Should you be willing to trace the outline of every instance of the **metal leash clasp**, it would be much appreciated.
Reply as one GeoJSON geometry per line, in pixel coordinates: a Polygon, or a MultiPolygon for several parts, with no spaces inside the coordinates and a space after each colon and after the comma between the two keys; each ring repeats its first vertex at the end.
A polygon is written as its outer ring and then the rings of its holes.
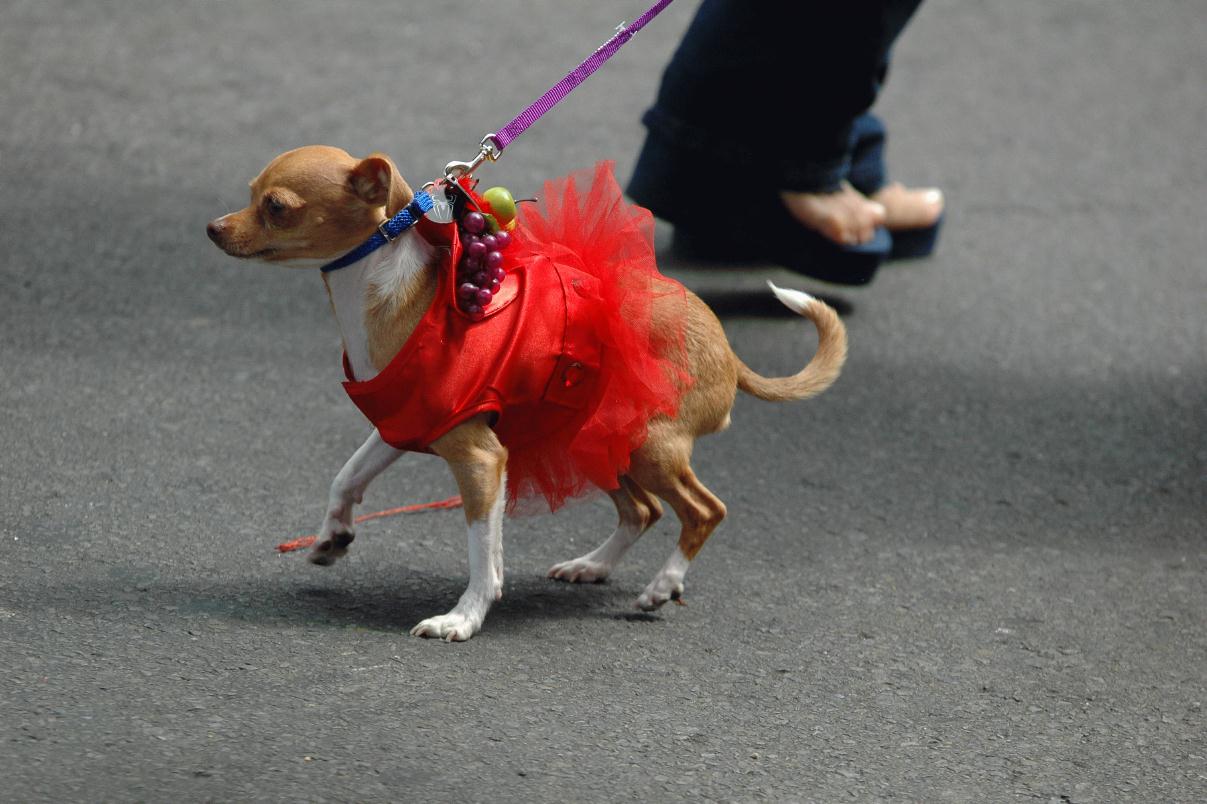
{"type": "Polygon", "coordinates": [[[470,162],[456,161],[451,161],[444,167],[445,179],[451,182],[470,176],[480,166],[488,160],[492,162],[497,161],[502,152],[498,146],[495,133],[491,132],[483,138],[480,144],[480,151],[470,162]]]}

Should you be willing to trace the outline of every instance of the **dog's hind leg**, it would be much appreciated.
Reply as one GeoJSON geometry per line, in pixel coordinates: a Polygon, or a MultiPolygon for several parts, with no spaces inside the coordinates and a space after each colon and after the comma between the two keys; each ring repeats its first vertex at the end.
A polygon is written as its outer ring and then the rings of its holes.
{"type": "Polygon", "coordinates": [[[502,597],[503,586],[502,521],[505,496],[507,451],[482,419],[476,419],[456,428],[432,444],[432,451],[447,461],[460,489],[468,528],[469,566],[470,577],[468,585],[455,607],[446,614],[425,619],[412,629],[411,635],[441,638],[451,641],[466,641],[479,630],[492,603],[502,597]]]}
{"type": "Polygon", "coordinates": [[[642,448],[634,457],[633,476],[641,485],[667,502],[680,520],[681,531],[677,547],[661,569],[638,598],[637,605],[641,610],[650,611],[659,608],[669,600],[678,600],[683,595],[685,574],[690,562],[726,515],[726,506],[698,480],[690,466],[691,439],[685,436],[672,437],[642,448]]]}
{"type": "Polygon", "coordinates": [[[347,549],[355,537],[353,526],[353,510],[355,505],[361,502],[365,491],[372,480],[404,453],[386,443],[375,430],[339,471],[331,486],[325,519],[308,561],[321,566],[328,566],[347,553],[347,549]]]}
{"type": "Polygon", "coordinates": [[[619,521],[615,530],[605,541],[588,554],[555,565],[548,571],[548,577],[558,580],[579,583],[600,582],[607,578],[622,557],[641,535],[660,519],[662,512],[661,503],[627,476],[619,478],[619,487],[609,493],[617,509],[619,521]]]}

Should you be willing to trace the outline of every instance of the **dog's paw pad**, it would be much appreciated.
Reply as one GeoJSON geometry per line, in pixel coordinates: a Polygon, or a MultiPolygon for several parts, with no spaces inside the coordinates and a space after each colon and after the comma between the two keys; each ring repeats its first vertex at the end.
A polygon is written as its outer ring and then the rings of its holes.
{"type": "Polygon", "coordinates": [[[591,560],[581,557],[556,564],[548,571],[547,576],[551,579],[573,583],[594,583],[604,581],[610,574],[612,567],[602,562],[591,560]]]}
{"type": "Polygon", "coordinates": [[[448,614],[432,617],[422,621],[413,628],[410,633],[414,636],[442,639],[449,641],[465,641],[471,638],[479,628],[481,624],[466,616],[453,611],[448,614]]]}

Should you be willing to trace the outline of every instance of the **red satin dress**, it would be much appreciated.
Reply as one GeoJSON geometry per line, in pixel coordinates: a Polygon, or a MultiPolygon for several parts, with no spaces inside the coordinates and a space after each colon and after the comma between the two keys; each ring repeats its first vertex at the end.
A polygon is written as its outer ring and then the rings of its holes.
{"type": "Polygon", "coordinates": [[[434,441],[474,415],[489,413],[497,436],[509,452],[507,467],[509,508],[540,495],[552,510],[593,487],[614,489],[629,466],[630,456],[646,439],[648,420],[655,415],[676,416],[681,395],[692,381],[682,369],[684,289],[658,272],[654,260],[652,214],[625,202],[607,162],[594,169],[545,183],[538,208],[524,203],[507,257],[507,275],[481,320],[474,322],[456,306],[455,267],[462,251],[455,225],[422,220],[414,231],[444,250],[436,299],[403,347],[381,373],[364,383],[348,378],[344,390],[392,447],[427,452],[434,441]],[[662,308],[677,325],[655,329],[651,323],[655,302],[662,308]]]}

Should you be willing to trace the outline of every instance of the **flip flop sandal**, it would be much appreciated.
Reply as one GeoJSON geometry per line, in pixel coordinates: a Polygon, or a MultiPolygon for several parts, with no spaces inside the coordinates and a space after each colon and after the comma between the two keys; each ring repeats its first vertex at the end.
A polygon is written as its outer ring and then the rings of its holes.
{"type": "Polygon", "coordinates": [[[926,227],[896,231],[892,233],[892,246],[888,256],[888,260],[904,260],[921,258],[930,256],[936,248],[940,230],[945,218],[945,212],[931,225],[926,227]]]}
{"type": "Polygon", "coordinates": [[[672,241],[672,252],[676,257],[696,262],[770,262],[818,280],[845,285],[862,285],[871,281],[880,265],[893,250],[893,237],[882,227],[876,229],[872,241],[857,245],[840,245],[805,227],[791,216],[777,197],[760,214],[740,221],[728,220],[725,226],[708,231],[687,229],[676,225],[672,241]]]}

